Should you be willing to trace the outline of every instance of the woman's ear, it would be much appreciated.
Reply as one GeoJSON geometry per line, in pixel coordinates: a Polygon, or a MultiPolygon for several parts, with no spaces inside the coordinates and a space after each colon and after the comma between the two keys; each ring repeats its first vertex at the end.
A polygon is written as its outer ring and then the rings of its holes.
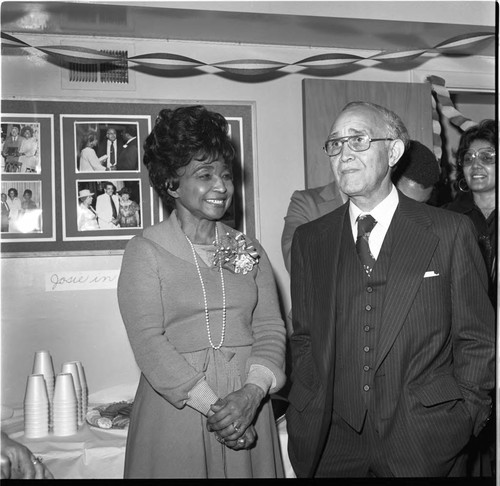
{"type": "Polygon", "coordinates": [[[179,196],[177,192],[177,190],[173,190],[173,186],[172,181],[166,181],[165,184],[167,191],[170,196],[174,198],[178,198],[179,196]]]}
{"type": "Polygon", "coordinates": [[[398,161],[402,156],[405,150],[404,142],[400,139],[395,139],[395,140],[391,142],[389,153],[389,165],[390,167],[394,167],[398,161]]]}

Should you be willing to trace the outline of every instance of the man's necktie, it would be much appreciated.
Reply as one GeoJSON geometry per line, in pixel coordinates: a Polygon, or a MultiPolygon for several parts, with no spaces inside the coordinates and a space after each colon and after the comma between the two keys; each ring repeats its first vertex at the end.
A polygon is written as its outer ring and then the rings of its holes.
{"type": "Polygon", "coordinates": [[[111,194],[110,196],[110,201],[112,209],[113,218],[116,219],[117,219],[117,212],[116,207],[113,200],[111,194]]]}
{"type": "Polygon", "coordinates": [[[110,157],[111,161],[110,162],[110,166],[114,166],[116,163],[116,158],[115,153],[114,144],[115,143],[111,142],[110,149],[110,157]]]}
{"type": "Polygon", "coordinates": [[[360,215],[357,220],[358,224],[358,231],[356,243],[356,249],[367,275],[370,276],[375,263],[375,259],[370,251],[368,240],[371,232],[377,222],[371,215],[368,214],[364,215],[360,215]]]}

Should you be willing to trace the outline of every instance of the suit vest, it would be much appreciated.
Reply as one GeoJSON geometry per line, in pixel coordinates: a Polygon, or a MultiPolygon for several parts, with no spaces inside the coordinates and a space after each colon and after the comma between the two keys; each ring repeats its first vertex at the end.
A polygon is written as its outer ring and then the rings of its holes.
{"type": "Polygon", "coordinates": [[[344,222],[337,279],[336,311],[335,370],[333,393],[333,408],[350,426],[358,432],[362,429],[373,391],[377,348],[380,331],[382,325],[381,318],[385,295],[387,275],[389,270],[392,239],[391,225],[386,235],[379,255],[372,271],[371,277],[367,276],[357,254],[348,215],[346,215],[344,222]]]}

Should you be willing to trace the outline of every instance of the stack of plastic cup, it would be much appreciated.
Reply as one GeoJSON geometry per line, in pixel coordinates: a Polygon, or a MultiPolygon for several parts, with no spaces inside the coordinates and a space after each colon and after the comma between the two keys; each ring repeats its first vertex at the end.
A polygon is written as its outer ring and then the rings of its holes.
{"type": "Polygon", "coordinates": [[[47,390],[49,401],[52,401],[53,396],[54,392],[54,378],[55,378],[53,365],[52,358],[49,351],[44,350],[35,352],[32,374],[42,374],[45,378],[47,390]]]}
{"type": "Polygon", "coordinates": [[[82,417],[84,422],[87,413],[88,407],[88,387],[85,373],[83,365],[80,361],[74,361],[78,369],[78,373],[82,390],[82,417]]]}
{"type": "Polygon", "coordinates": [[[73,380],[73,375],[70,373],[59,373],[56,378],[53,402],[53,434],[56,436],[66,436],[75,434],[78,429],[78,403],[73,380]]]}
{"type": "Polygon", "coordinates": [[[79,375],[78,368],[75,362],[65,362],[62,366],[61,373],[71,373],[75,389],[75,393],[77,398],[77,403],[78,423],[79,427],[83,422],[82,413],[82,389],[80,380],[79,375]]]}
{"type": "Polygon", "coordinates": [[[24,401],[24,429],[26,438],[38,438],[48,436],[49,428],[49,403],[45,380],[43,374],[33,374],[28,376],[25,396],[24,401]]]}
{"type": "Polygon", "coordinates": [[[54,386],[55,378],[52,358],[48,350],[42,350],[35,353],[32,371],[32,374],[43,374],[46,384],[47,391],[49,403],[49,428],[52,424],[52,403],[54,391],[54,386]]]}

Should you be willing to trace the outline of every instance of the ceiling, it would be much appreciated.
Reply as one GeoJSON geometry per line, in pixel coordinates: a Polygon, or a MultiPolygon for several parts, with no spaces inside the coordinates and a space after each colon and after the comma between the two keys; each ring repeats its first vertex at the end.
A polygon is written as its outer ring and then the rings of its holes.
{"type": "MultiPolygon", "coordinates": [[[[6,1],[1,4],[2,32],[13,34],[28,33],[32,34],[81,35],[130,38],[180,40],[335,48],[381,50],[430,48],[455,36],[479,32],[495,33],[495,1],[475,2],[404,1],[394,2],[222,2],[31,2],[6,1]],[[442,23],[452,8],[457,23],[442,23]],[[470,15],[464,15],[462,10],[468,6],[470,15]],[[422,12],[427,12],[427,18],[440,21],[428,21],[422,12]],[[465,18],[475,23],[463,23],[465,18]],[[406,11],[409,20],[404,20],[406,11]]],[[[495,38],[489,38],[454,53],[495,56],[495,38]]]]}

